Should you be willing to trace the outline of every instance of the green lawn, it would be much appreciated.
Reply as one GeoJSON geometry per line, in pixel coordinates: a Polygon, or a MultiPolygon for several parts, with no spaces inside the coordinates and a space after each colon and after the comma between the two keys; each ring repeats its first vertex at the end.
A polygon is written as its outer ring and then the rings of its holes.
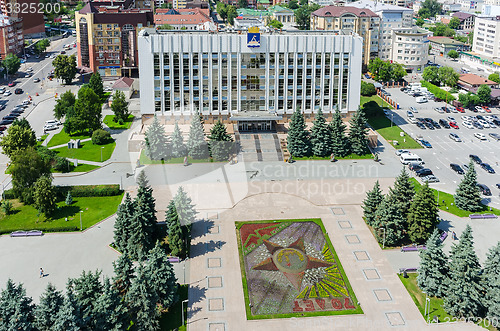
{"type": "Polygon", "coordinates": [[[163,331],[168,331],[175,330],[184,331],[186,330],[187,310],[188,303],[184,303],[184,325],[182,325],[182,316],[181,311],[182,301],[187,300],[188,298],[188,285],[179,285],[179,299],[177,303],[169,309],[170,310],[162,315],[160,321],[160,329],[163,331]]]}
{"type": "Polygon", "coordinates": [[[47,138],[48,134],[43,135],[41,136],[39,141],[37,141],[37,145],[40,146],[38,145],[42,145],[42,144],[46,138],[47,138]]]}
{"type": "MultiPolygon", "coordinates": [[[[71,169],[72,170],[68,172],[86,172],[99,168],[99,166],[91,165],[87,164],[79,163],[77,167],[74,167],[72,163],[71,169]]],[[[62,173],[61,171],[57,171],[52,168],[51,171],[54,173],[62,173]]]]}
{"type": "Polygon", "coordinates": [[[116,146],[116,141],[105,145],[95,145],[90,141],[82,142],[81,145],[82,147],[78,149],[69,149],[66,147],[62,147],[54,149],[60,157],[72,158],[82,160],[92,161],[99,162],[108,160],[111,156],[116,146]],[[101,158],[101,147],[102,149],[102,161],[101,158]]]}
{"type": "Polygon", "coordinates": [[[395,147],[403,149],[418,149],[423,147],[419,144],[405,132],[395,124],[391,125],[391,120],[390,120],[384,116],[380,116],[376,117],[368,118],[368,123],[387,141],[392,144],[393,139],[399,142],[395,147]],[[403,132],[404,136],[402,138],[399,134],[403,132]]]}
{"type": "Polygon", "coordinates": [[[79,139],[81,140],[86,139],[91,137],[87,134],[83,135],[74,134],[76,135],[68,135],[63,129],[61,132],[54,135],[50,140],[47,145],[47,147],[51,147],[60,145],[68,143],[70,140],[75,139],[79,139]]]}
{"type": "MultiPolygon", "coordinates": [[[[363,155],[350,154],[344,157],[334,157],[338,160],[358,159],[373,159],[373,155],[370,153],[363,155]]],[[[294,160],[330,160],[330,157],[325,157],[311,156],[309,157],[304,157],[296,158],[298,157],[293,157],[294,160]]]]}
{"type": "Polygon", "coordinates": [[[59,209],[55,211],[50,219],[46,219],[43,215],[37,216],[38,212],[33,206],[28,205],[24,205],[17,200],[10,200],[14,206],[14,212],[10,215],[0,214],[0,233],[7,233],[18,230],[34,230],[32,229],[59,231],[74,231],[80,228],[80,218],[79,213],[82,209],[82,221],[83,229],[86,229],[116,212],[118,206],[121,202],[123,194],[118,196],[98,197],[73,197],[73,205],[67,206],[64,201],[58,203],[59,209]],[[68,221],[64,220],[68,217],[68,221]]]}
{"type": "Polygon", "coordinates": [[[371,101],[375,101],[379,106],[382,105],[384,105],[381,107],[386,107],[391,109],[395,109],[392,106],[378,96],[376,95],[374,95],[369,97],[365,96],[360,96],[360,105],[362,108],[364,104],[371,101]]]}
{"type": "MultiPolygon", "coordinates": [[[[171,158],[167,160],[161,161],[163,160],[151,160],[146,154],[144,149],[142,150],[141,151],[140,160],[140,164],[144,165],[149,164],[180,164],[184,163],[184,159],[183,157],[177,158],[171,158]]],[[[216,162],[211,159],[212,158],[206,159],[194,159],[190,157],[188,157],[188,163],[207,163],[216,162]]]]}
{"type": "Polygon", "coordinates": [[[107,125],[109,128],[114,130],[119,129],[129,129],[132,124],[134,117],[133,115],[129,115],[128,119],[121,125],[115,122],[114,121],[115,115],[106,115],[104,118],[103,123],[107,125]]]}
{"type": "MultiPolygon", "coordinates": [[[[458,208],[454,203],[454,199],[453,194],[447,193],[433,189],[432,190],[437,199],[439,205],[439,209],[443,210],[460,217],[467,217],[471,214],[484,214],[486,213],[491,214],[500,215],[500,210],[492,208],[485,206],[483,211],[477,212],[472,212],[463,210],[458,208]],[[442,203],[444,199],[444,204],[442,203]]],[[[414,184],[416,189],[418,190],[422,184],[421,184],[414,178],[410,178],[414,184]]]]}

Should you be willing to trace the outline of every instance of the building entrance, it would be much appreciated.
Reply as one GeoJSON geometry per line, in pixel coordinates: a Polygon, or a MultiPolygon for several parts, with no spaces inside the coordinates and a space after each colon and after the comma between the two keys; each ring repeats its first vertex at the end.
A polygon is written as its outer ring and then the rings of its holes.
{"type": "Polygon", "coordinates": [[[271,120],[266,120],[262,121],[238,121],[238,130],[241,132],[272,131],[275,129],[275,121],[271,120]]]}

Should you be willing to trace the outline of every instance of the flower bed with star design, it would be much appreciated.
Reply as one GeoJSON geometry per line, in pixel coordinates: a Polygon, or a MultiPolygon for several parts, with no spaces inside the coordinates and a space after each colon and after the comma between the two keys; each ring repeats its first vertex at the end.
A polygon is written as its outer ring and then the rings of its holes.
{"type": "Polygon", "coordinates": [[[320,219],[305,219],[303,220],[280,220],[245,222],[236,222],[237,235],[246,307],[247,319],[283,318],[327,315],[358,314],[362,313],[352,289],[320,219]]]}

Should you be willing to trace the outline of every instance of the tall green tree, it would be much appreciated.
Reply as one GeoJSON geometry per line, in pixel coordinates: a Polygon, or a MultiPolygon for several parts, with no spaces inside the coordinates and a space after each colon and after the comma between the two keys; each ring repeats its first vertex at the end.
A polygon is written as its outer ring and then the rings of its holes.
{"type": "Polygon", "coordinates": [[[82,271],[81,275],[77,278],[69,278],[67,284],[67,293],[72,292],[75,296],[76,301],[82,313],[82,318],[85,325],[90,326],[92,321],[92,317],[96,302],[101,294],[102,296],[103,286],[100,280],[101,275],[101,271],[91,272],[82,271]]]}
{"type": "Polygon", "coordinates": [[[65,83],[67,85],[71,84],[76,75],[77,71],[77,64],[75,55],[67,56],[69,55],[58,55],[53,61],[52,63],[54,67],[54,76],[59,79],[62,79],[65,83]]]}
{"type": "Polygon", "coordinates": [[[462,180],[458,186],[454,197],[455,205],[459,208],[463,210],[470,211],[480,211],[483,207],[481,200],[482,200],[477,185],[477,174],[475,170],[474,164],[471,160],[469,163],[469,167],[462,180]]]}
{"type": "Polygon", "coordinates": [[[480,104],[489,104],[491,101],[491,88],[487,85],[481,85],[478,89],[476,95],[478,96],[480,104]]]}
{"type": "Polygon", "coordinates": [[[176,194],[173,199],[175,208],[178,215],[179,220],[182,226],[190,227],[194,221],[197,213],[192,202],[192,200],[184,190],[182,186],[179,186],[176,194]]]}
{"type": "Polygon", "coordinates": [[[449,22],[448,25],[449,28],[454,29],[458,29],[459,26],[461,22],[457,17],[452,17],[449,22]]]}
{"type": "Polygon", "coordinates": [[[302,5],[297,9],[295,11],[295,20],[297,24],[298,29],[301,30],[310,30],[310,26],[311,14],[315,11],[320,8],[320,6],[314,3],[309,4],[305,3],[307,4],[302,5]]]}
{"type": "Polygon", "coordinates": [[[126,101],[125,94],[121,91],[116,91],[113,97],[111,108],[115,116],[114,121],[117,123],[123,123],[129,118],[130,114],[130,112],[128,106],[128,102],[126,101]]]}
{"type": "Polygon", "coordinates": [[[490,74],[488,77],[488,79],[497,83],[500,83],[500,73],[498,72],[497,72],[490,74]]]}
{"type": "Polygon", "coordinates": [[[136,209],[135,200],[133,202],[128,192],[126,193],[124,201],[118,207],[117,214],[114,226],[114,242],[117,247],[122,253],[126,254],[129,250],[129,242],[132,230],[132,226],[135,216],[136,209]]]}
{"type": "Polygon", "coordinates": [[[287,146],[288,150],[292,156],[297,157],[301,157],[310,155],[311,151],[311,146],[309,138],[309,134],[306,128],[304,117],[302,113],[298,107],[291,117],[287,137],[287,146]]]}
{"type": "Polygon", "coordinates": [[[205,140],[205,136],[202,123],[200,119],[200,113],[196,113],[192,116],[191,121],[190,130],[187,145],[189,156],[195,159],[202,159],[207,158],[209,154],[208,149],[208,144],[205,140]]]}
{"type": "Polygon", "coordinates": [[[217,12],[223,20],[225,22],[227,18],[227,7],[225,3],[221,2],[217,2],[216,10],[217,12]]]}
{"type": "Polygon", "coordinates": [[[36,138],[35,133],[32,129],[13,123],[7,130],[7,134],[2,137],[0,142],[0,146],[2,149],[4,154],[11,158],[13,154],[19,153],[23,151],[29,147],[34,147],[36,144],[36,138]]]}
{"type": "Polygon", "coordinates": [[[236,7],[231,5],[227,5],[227,18],[228,22],[230,25],[234,25],[234,19],[238,16],[237,12],[236,7]]]}
{"type": "Polygon", "coordinates": [[[177,211],[176,212],[175,204],[174,200],[171,200],[167,208],[166,215],[166,221],[169,247],[172,255],[177,256],[183,256],[185,253],[185,249],[184,238],[181,227],[177,211]]]}
{"type": "Polygon", "coordinates": [[[457,59],[459,57],[459,53],[455,50],[450,50],[447,54],[448,57],[452,59],[457,59]]]}
{"type": "Polygon", "coordinates": [[[64,129],[66,133],[85,132],[89,130],[96,130],[102,128],[102,124],[101,120],[102,114],[102,106],[99,98],[92,89],[86,86],[82,86],[78,92],[78,98],[75,102],[72,112],[66,114],[66,119],[64,125],[64,129]]]}
{"type": "Polygon", "coordinates": [[[56,198],[57,194],[55,189],[52,185],[52,176],[48,175],[43,175],[36,181],[33,188],[34,190],[33,194],[34,202],[34,207],[41,213],[45,215],[45,217],[49,217],[56,208],[56,198]]]}
{"type": "Polygon", "coordinates": [[[440,67],[438,70],[438,77],[439,81],[443,83],[447,86],[452,87],[456,86],[457,83],[459,78],[459,74],[451,67],[445,66],[444,67],[440,67]]]}
{"type": "Polygon", "coordinates": [[[398,207],[402,216],[406,219],[415,194],[415,189],[411,181],[411,179],[405,167],[403,167],[400,173],[396,179],[394,184],[394,188],[389,192],[394,196],[394,200],[398,207]]]}
{"type": "Polygon", "coordinates": [[[246,0],[238,0],[238,8],[247,8],[248,6],[248,1],[246,0]]]}
{"type": "Polygon", "coordinates": [[[349,133],[349,140],[352,152],[357,155],[364,155],[369,153],[367,134],[368,134],[368,130],[366,126],[367,120],[365,116],[363,108],[359,108],[353,115],[350,120],[349,133]]]}
{"type": "Polygon", "coordinates": [[[211,155],[216,161],[228,160],[229,156],[232,151],[233,147],[233,140],[231,136],[227,132],[225,125],[219,120],[215,124],[212,128],[210,132],[209,139],[209,144],[211,155]]]}
{"type": "Polygon", "coordinates": [[[383,242],[384,238],[386,246],[396,246],[405,241],[407,237],[406,230],[406,220],[402,215],[393,195],[390,194],[385,197],[380,205],[376,210],[373,225],[376,231],[376,235],[379,242],[383,242]]]}
{"type": "Polygon", "coordinates": [[[14,54],[10,53],[5,56],[5,58],[1,63],[1,65],[4,69],[6,74],[9,75],[15,75],[21,67],[21,63],[20,59],[14,54]]]}
{"type": "Polygon", "coordinates": [[[322,111],[320,108],[316,113],[310,135],[310,139],[312,146],[312,153],[317,156],[323,157],[327,156],[331,153],[332,143],[332,137],[324,116],[322,111]]]}
{"type": "Polygon", "coordinates": [[[87,87],[91,88],[98,97],[101,98],[104,96],[104,89],[102,79],[98,71],[97,71],[92,74],[87,87]]]}
{"type": "Polygon", "coordinates": [[[128,310],[117,289],[113,287],[108,277],[104,281],[102,294],[97,298],[92,316],[91,325],[91,330],[127,330],[130,325],[130,319],[128,315],[128,310]]]}
{"type": "Polygon", "coordinates": [[[159,311],[157,308],[157,303],[159,299],[158,295],[151,285],[151,274],[147,272],[143,266],[139,264],[136,269],[136,277],[126,297],[126,301],[129,307],[129,311],[133,319],[135,325],[139,325],[141,330],[148,331],[155,331],[159,329],[159,311]]]}
{"type": "Polygon", "coordinates": [[[169,262],[168,257],[163,247],[160,246],[157,242],[154,248],[150,252],[144,266],[145,272],[150,274],[150,285],[158,296],[159,302],[163,310],[170,308],[179,299],[177,294],[178,290],[177,280],[175,274],[172,264],[169,262]]]}
{"type": "Polygon", "coordinates": [[[36,54],[39,55],[46,51],[46,50],[50,45],[50,41],[47,39],[41,39],[43,40],[39,40],[34,46],[33,49],[36,54]]]}
{"type": "Polygon", "coordinates": [[[343,123],[340,111],[337,110],[334,114],[332,121],[329,126],[330,131],[332,136],[332,147],[331,149],[333,154],[337,157],[342,157],[346,156],[351,152],[348,138],[345,133],[346,129],[346,125],[343,123]]]}
{"type": "Polygon", "coordinates": [[[417,26],[422,27],[424,24],[425,23],[424,19],[420,18],[418,18],[415,23],[417,26]]]}
{"type": "Polygon", "coordinates": [[[436,199],[427,182],[426,182],[416,194],[410,206],[408,216],[408,231],[410,239],[413,243],[422,243],[426,241],[436,228],[439,223],[436,199]]]}
{"type": "Polygon", "coordinates": [[[422,77],[424,80],[436,85],[439,85],[440,83],[438,75],[439,68],[438,68],[434,66],[429,66],[425,67],[423,72],[422,77]]]}
{"type": "Polygon", "coordinates": [[[378,208],[383,201],[384,197],[380,188],[379,181],[377,180],[374,185],[373,189],[367,192],[366,198],[363,202],[363,207],[362,205],[364,211],[363,215],[366,221],[370,226],[374,226],[375,214],[378,208]]]}
{"type": "Polygon", "coordinates": [[[481,268],[478,258],[475,253],[473,245],[472,228],[468,225],[460,237],[459,243],[452,246],[450,254],[449,271],[449,277],[447,283],[447,289],[443,304],[444,309],[452,316],[470,318],[482,316],[484,308],[482,305],[483,289],[480,283],[480,274],[481,268]]]}
{"type": "Polygon", "coordinates": [[[274,19],[270,21],[269,21],[267,25],[268,26],[278,30],[283,28],[283,23],[275,19],[274,19]]]}
{"type": "Polygon", "coordinates": [[[68,114],[73,114],[73,110],[76,100],[76,98],[74,94],[69,90],[60,95],[61,96],[56,100],[56,104],[54,108],[54,117],[59,120],[68,114]]]}
{"type": "Polygon", "coordinates": [[[33,323],[34,321],[34,306],[32,303],[32,299],[26,296],[26,292],[22,284],[17,285],[9,278],[5,289],[0,292],[0,330],[19,330],[28,331],[35,330],[33,323]]]}
{"type": "Polygon", "coordinates": [[[114,271],[114,275],[113,282],[114,280],[114,285],[118,291],[121,296],[125,296],[131,286],[132,282],[134,278],[134,270],[133,265],[131,260],[127,254],[121,254],[117,260],[113,262],[114,271]]]}
{"type": "Polygon", "coordinates": [[[84,325],[84,322],[82,314],[82,310],[74,293],[71,289],[66,294],[63,305],[59,310],[56,316],[52,331],[80,331],[84,325]]]}
{"type": "Polygon", "coordinates": [[[419,12],[419,16],[423,18],[427,18],[436,16],[436,15],[441,13],[442,8],[442,4],[441,4],[436,0],[425,0],[421,5],[419,12]],[[429,15],[426,17],[424,17],[423,13],[420,12],[423,10],[429,15]]]}
{"type": "Polygon", "coordinates": [[[500,318],[500,241],[495,246],[490,249],[487,255],[482,276],[482,284],[485,290],[486,294],[484,298],[484,306],[487,310],[486,316],[492,321],[499,320],[500,318]]]}
{"type": "Polygon", "coordinates": [[[55,323],[57,316],[57,314],[62,307],[64,302],[64,297],[61,291],[58,291],[55,286],[49,283],[44,293],[41,295],[39,304],[36,307],[34,312],[35,318],[35,324],[36,328],[41,331],[51,331],[55,323]]]}
{"type": "Polygon", "coordinates": [[[361,87],[360,92],[362,96],[371,96],[376,94],[376,89],[373,83],[368,83],[364,81],[361,81],[361,87]]]}
{"type": "Polygon", "coordinates": [[[152,123],[147,130],[145,134],[146,151],[146,155],[152,160],[158,160],[163,159],[168,157],[168,145],[169,143],[167,135],[166,137],[164,126],[160,124],[159,119],[155,116],[152,123]]]}
{"type": "Polygon", "coordinates": [[[428,239],[426,243],[426,249],[419,252],[420,258],[420,262],[418,270],[417,281],[418,285],[423,292],[430,296],[443,297],[446,291],[446,280],[448,276],[448,260],[443,251],[443,245],[440,239],[439,229],[435,228],[432,234],[428,239]]]}

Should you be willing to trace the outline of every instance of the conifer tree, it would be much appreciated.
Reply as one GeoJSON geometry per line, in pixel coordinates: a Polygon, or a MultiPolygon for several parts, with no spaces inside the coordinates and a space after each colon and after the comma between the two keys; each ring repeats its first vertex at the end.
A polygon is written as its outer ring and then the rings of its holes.
{"type": "Polygon", "coordinates": [[[167,208],[166,215],[166,222],[168,238],[169,247],[172,255],[177,256],[181,256],[185,253],[184,246],[184,240],[182,231],[177,211],[176,212],[175,204],[174,200],[171,200],[167,208]]]}
{"type": "Polygon", "coordinates": [[[377,239],[382,243],[385,235],[385,245],[390,246],[396,246],[404,241],[407,237],[405,229],[406,221],[401,214],[399,208],[398,208],[393,195],[390,194],[385,197],[375,213],[375,217],[373,222],[373,226],[376,230],[377,239]]]}
{"type": "Polygon", "coordinates": [[[184,190],[182,186],[179,186],[176,194],[173,199],[174,203],[178,216],[180,222],[182,226],[190,226],[194,222],[196,215],[196,211],[193,204],[192,205],[192,200],[187,194],[184,190]]]}
{"type": "Polygon", "coordinates": [[[364,112],[363,108],[359,108],[353,115],[350,120],[349,135],[349,139],[352,152],[357,155],[364,155],[369,152],[367,134],[368,130],[366,126],[367,121],[364,112]]]}
{"type": "Polygon", "coordinates": [[[455,205],[459,208],[463,210],[470,211],[480,211],[483,207],[481,202],[481,198],[480,193],[477,186],[477,174],[474,167],[474,163],[470,160],[469,167],[462,180],[458,186],[454,197],[455,205]]]}
{"type": "Polygon", "coordinates": [[[482,285],[486,292],[484,300],[484,305],[487,309],[487,313],[486,315],[491,321],[500,320],[500,242],[498,242],[496,246],[491,247],[487,255],[482,276],[482,285]]]}
{"type": "Polygon", "coordinates": [[[170,141],[171,141],[171,154],[173,158],[185,157],[187,154],[187,149],[185,143],[184,145],[184,141],[182,133],[179,128],[177,121],[175,124],[173,133],[172,133],[170,141]]]}
{"type": "Polygon", "coordinates": [[[82,273],[79,278],[68,279],[67,288],[67,292],[72,292],[75,296],[77,303],[81,310],[83,320],[86,325],[90,325],[92,317],[92,313],[94,309],[97,298],[102,294],[102,285],[100,281],[101,271],[91,272],[82,271],[82,273]]]}
{"type": "Polygon", "coordinates": [[[436,198],[426,182],[417,193],[412,201],[408,215],[408,231],[410,239],[413,243],[421,243],[425,242],[436,228],[437,224],[439,224],[437,207],[436,202],[436,198]]]}
{"type": "Polygon", "coordinates": [[[169,261],[166,253],[163,247],[160,246],[157,242],[154,248],[150,252],[144,266],[145,272],[150,274],[150,279],[149,286],[151,286],[158,296],[159,302],[163,310],[172,306],[178,299],[177,291],[178,287],[176,281],[175,273],[172,265],[169,261]]]}
{"type": "Polygon", "coordinates": [[[168,137],[166,136],[164,127],[160,123],[157,117],[155,115],[153,121],[145,133],[145,141],[146,147],[145,151],[147,156],[152,160],[157,160],[164,159],[168,157],[168,137]]]}
{"type": "Polygon", "coordinates": [[[399,175],[396,179],[394,184],[394,188],[392,189],[390,194],[394,195],[395,201],[399,208],[400,212],[405,219],[407,218],[410,207],[415,194],[415,190],[408,173],[404,167],[403,167],[399,175]]]}
{"type": "Polygon", "coordinates": [[[133,318],[134,324],[140,326],[140,330],[149,331],[155,331],[159,329],[159,324],[158,320],[159,316],[159,312],[157,308],[158,296],[155,290],[150,286],[151,280],[151,275],[145,271],[144,267],[140,263],[136,269],[136,277],[129,291],[126,296],[126,301],[129,307],[129,311],[133,318]]]}
{"type": "Polygon", "coordinates": [[[370,226],[374,226],[373,224],[375,217],[375,213],[382,202],[384,197],[380,188],[379,181],[377,180],[372,190],[367,193],[366,198],[363,202],[364,217],[366,221],[370,226]]]}
{"type": "Polygon", "coordinates": [[[91,76],[88,86],[89,87],[93,90],[95,94],[101,98],[104,96],[104,89],[102,79],[99,73],[100,72],[95,71],[91,76]]]}
{"type": "Polygon", "coordinates": [[[106,278],[103,285],[103,291],[96,301],[91,322],[92,325],[91,330],[126,330],[130,325],[130,319],[128,315],[128,310],[117,289],[113,287],[108,277],[106,278]]]}
{"type": "Polygon", "coordinates": [[[39,304],[35,307],[35,325],[38,330],[43,331],[51,331],[56,321],[57,314],[62,307],[63,307],[64,299],[62,292],[57,290],[55,286],[49,283],[44,293],[41,295],[39,304]]]}
{"type": "Polygon", "coordinates": [[[483,290],[480,284],[480,278],[479,274],[481,269],[478,258],[475,253],[473,245],[472,228],[468,224],[460,237],[459,243],[452,246],[451,250],[449,268],[449,277],[447,281],[447,289],[443,304],[444,310],[453,316],[469,318],[482,316],[483,308],[482,304],[483,290]]]}
{"type": "Polygon", "coordinates": [[[120,251],[125,254],[129,251],[129,242],[131,234],[132,228],[132,224],[134,220],[136,207],[135,202],[131,200],[129,193],[126,193],[124,202],[119,205],[115,222],[114,227],[114,240],[115,244],[120,251]]]}
{"type": "Polygon", "coordinates": [[[82,311],[74,294],[72,290],[68,290],[66,294],[63,305],[56,315],[55,323],[53,325],[53,331],[80,331],[84,324],[82,315],[82,311]]]}
{"type": "Polygon", "coordinates": [[[209,140],[210,153],[214,160],[219,161],[227,160],[233,148],[233,140],[231,136],[227,132],[225,125],[219,120],[215,124],[210,131],[209,140]]]}
{"type": "Polygon", "coordinates": [[[446,290],[446,280],[448,276],[448,267],[447,258],[443,251],[443,245],[440,239],[440,235],[438,230],[436,227],[426,243],[426,249],[419,252],[420,258],[420,264],[418,269],[417,282],[421,290],[430,296],[443,297],[446,290]]]}
{"type": "Polygon", "coordinates": [[[33,312],[34,306],[32,303],[32,299],[26,296],[26,292],[22,284],[17,285],[9,278],[5,289],[0,292],[0,330],[19,330],[28,331],[35,330],[33,326],[34,316],[33,312]]]}
{"type": "Polygon", "coordinates": [[[149,185],[149,182],[146,175],[144,170],[141,170],[138,175],[136,181],[137,185],[140,187],[145,187],[149,185]]]}
{"type": "Polygon", "coordinates": [[[73,203],[73,199],[70,191],[68,191],[65,201],[66,206],[67,205],[71,205],[73,203]]]}
{"type": "Polygon", "coordinates": [[[338,110],[334,113],[332,121],[329,126],[332,137],[332,151],[335,156],[339,157],[343,157],[349,155],[350,151],[349,141],[345,134],[346,126],[343,122],[340,112],[338,110]]]}
{"type": "Polygon", "coordinates": [[[114,270],[114,275],[113,282],[114,280],[114,285],[118,291],[119,294],[123,296],[127,293],[131,285],[132,281],[134,277],[134,271],[132,262],[127,254],[121,254],[117,260],[113,262],[114,270]]]}
{"type": "Polygon", "coordinates": [[[309,156],[311,153],[311,143],[309,139],[309,134],[306,128],[304,117],[300,109],[297,108],[291,117],[287,137],[287,146],[288,150],[293,157],[300,157],[309,156]]]}
{"type": "Polygon", "coordinates": [[[312,129],[310,134],[312,147],[312,153],[317,156],[324,157],[330,155],[332,146],[332,137],[323,113],[321,109],[319,109],[316,114],[312,129]]]}
{"type": "Polygon", "coordinates": [[[189,135],[187,143],[188,152],[189,156],[195,159],[204,159],[208,157],[209,153],[208,144],[205,140],[205,136],[203,126],[200,120],[201,115],[197,112],[192,116],[189,135]]]}

